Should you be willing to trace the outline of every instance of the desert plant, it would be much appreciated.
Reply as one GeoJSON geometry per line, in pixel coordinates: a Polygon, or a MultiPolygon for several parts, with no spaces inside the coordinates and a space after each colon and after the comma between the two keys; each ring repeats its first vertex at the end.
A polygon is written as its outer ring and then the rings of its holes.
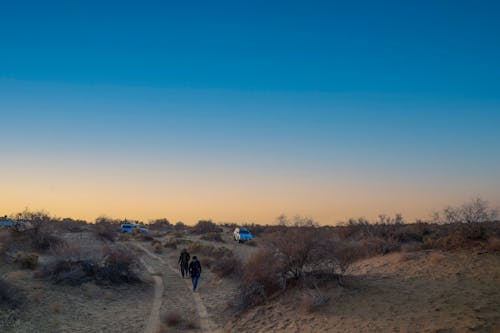
{"type": "Polygon", "coordinates": [[[203,234],[220,232],[223,230],[210,220],[200,220],[196,225],[192,227],[192,232],[195,234],[203,234]]]}
{"type": "Polygon", "coordinates": [[[16,255],[15,261],[20,264],[22,268],[29,269],[34,269],[37,267],[39,258],[37,254],[32,253],[18,252],[16,255]]]}
{"type": "Polygon", "coordinates": [[[214,232],[210,232],[206,234],[205,234],[200,237],[200,239],[208,241],[219,242],[223,243],[225,242],[222,238],[221,233],[214,232]]]}
{"type": "Polygon", "coordinates": [[[95,225],[93,229],[95,230],[95,233],[103,239],[108,241],[113,242],[116,240],[118,233],[118,226],[116,223],[112,223],[108,221],[103,220],[99,220],[95,225]]]}
{"type": "Polygon", "coordinates": [[[135,255],[131,252],[116,248],[105,248],[102,256],[87,256],[64,254],[60,255],[55,261],[44,266],[39,273],[39,277],[44,277],[49,279],[56,284],[65,284],[74,286],[78,286],[84,283],[93,281],[99,284],[119,284],[140,282],[139,278],[133,269],[136,259],[135,255]]]}
{"type": "Polygon", "coordinates": [[[11,283],[4,280],[0,278],[0,308],[4,307],[7,308],[16,308],[20,306],[24,301],[24,297],[19,289],[11,283]]]}
{"type": "Polygon", "coordinates": [[[162,316],[162,322],[166,324],[167,326],[172,327],[179,326],[183,321],[183,319],[179,312],[168,312],[162,316]]]}

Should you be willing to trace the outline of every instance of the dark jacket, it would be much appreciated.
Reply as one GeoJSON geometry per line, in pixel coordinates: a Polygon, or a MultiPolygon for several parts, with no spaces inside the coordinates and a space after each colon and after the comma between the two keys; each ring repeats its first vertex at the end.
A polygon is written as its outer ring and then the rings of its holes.
{"type": "Polygon", "coordinates": [[[196,259],[192,260],[189,266],[189,272],[192,278],[193,277],[199,277],[201,273],[201,269],[202,270],[200,262],[196,259]]]}
{"type": "Polygon", "coordinates": [[[179,264],[182,263],[186,264],[189,263],[190,257],[189,253],[187,252],[181,252],[178,262],[179,264]]]}

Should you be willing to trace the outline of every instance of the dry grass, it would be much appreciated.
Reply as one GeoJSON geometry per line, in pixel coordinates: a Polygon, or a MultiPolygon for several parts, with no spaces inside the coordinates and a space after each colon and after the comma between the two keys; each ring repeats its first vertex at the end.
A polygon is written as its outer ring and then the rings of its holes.
{"type": "Polygon", "coordinates": [[[59,302],[55,301],[57,302],[50,302],[48,306],[50,310],[54,313],[60,313],[63,307],[63,305],[59,302]]]}
{"type": "Polygon", "coordinates": [[[169,312],[164,314],[163,314],[161,318],[161,322],[165,325],[169,327],[175,327],[179,326],[185,321],[179,312],[169,312]]]}
{"type": "Polygon", "coordinates": [[[488,251],[496,252],[500,252],[500,238],[496,237],[490,237],[486,246],[486,247],[488,251]]]}
{"type": "Polygon", "coordinates": [[[21,265],[21,268],[34,270],[37,267],[39,258],[37,254],[32,253],[18,252],[15,257],[15,261],[21,265]]]}
{"type": "Polygon", "coordinates": [[[444,255],[440,252],[436,252],[434,251],[429,255],[429,259],[431,263],[435,264],[439,264],[444,258],[444,255]]]}
{"type": "Polygon", "coordinates": [[[223,243],[225,243],[225,242],[222,238],[221,233],[217,232],[210,232],[206,234],[201,236],[200,239],[208,241],[223,243]]]}
{"type": "Polygon", "coordinates": [[[15,286],[11,283],[4,280],[0,278],[0,308],[4,307],[9,308],[16,308],[20,306],[23,302],[24,298],[20,290],[15,286]]]}
{"type": "Polygon", "coordinates": [[[329,301],[329,297],[328,297],[323,294],[318,290],[306,290],[308,291],[304,291],[302,296],[301,303],[301,307],[304,312],[308,313],[312,313],[318,310],[321,306],[325,304],[329,301]]]}
{"type": "Polygon", "coordinates": [[[73,247],[68,247],[68,252],[64,252],[64,248],[58,249],[58,255],[55,261],[49,264],[45,265],[39,273],[39,277],[44,277],[49,279],[56,283],[78,286],[88,282],[93,282],[103,285],[112,284],[135,283],[141,281],[139,277],[133,268],[137,260],[136,254],[133,252],[114,247],[105,247],[101,249],[94,249],[89,253],[85,253],[82,248],[75,244],[73,247]]]}

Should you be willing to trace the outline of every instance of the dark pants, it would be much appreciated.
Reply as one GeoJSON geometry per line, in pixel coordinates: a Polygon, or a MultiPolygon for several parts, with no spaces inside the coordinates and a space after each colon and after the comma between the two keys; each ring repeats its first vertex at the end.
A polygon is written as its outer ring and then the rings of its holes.
{"type": "Polygon", "coordinates": [[[197,289],[198,281],[200,276],[198,275],[193,275],[195,276],[191,276],[192,280],[193,287],[193,291],[195,291],[197,289]]]}
{"type": "Polygon", "coordinates": [[[183,278],[186,275],[188,275],[188,263],[186,262],[181,262],[180,267],[181,265],[181,272],[183,278]]]}

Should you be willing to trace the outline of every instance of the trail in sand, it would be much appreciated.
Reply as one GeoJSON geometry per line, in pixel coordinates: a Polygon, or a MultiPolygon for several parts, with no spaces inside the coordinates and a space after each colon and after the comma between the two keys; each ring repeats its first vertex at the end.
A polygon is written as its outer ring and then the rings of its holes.
{"type": "MultiPolygon", "coordinates": [[[[134,245],[145,253],[150,258],[158,261],[170,270],[169,274],[164,274],[163,277],[164,281],[157,275],[152,266],[146,263],[144,259],[140,259],[150,274],[153,274],[155,281],[155,297],[150,317],[144,333],[154,333],[158,332],[160,324],[160,310],[163,297],[163,281],[167,287],[170,284],[176,284],[172,290],[178,290],[179,286],[178,285],[182,280],[178,277],[178,273],[166,260],[150,251],[141,244],[135,242],[134,245]]],[[[215,324],[210,318],[206,308],[198,293],[193,293],[193,298],[198,315],[200,319],[200,327],[203,332],[218,332],[220,331],[215,324]]],[[[191,289],[190,280],[184,280],[187,289],[186,292],[191,289]]],[[[172,289],[168,287],[164,290],[168,293],[172,289]]],[[[166,299],[171,299],[168,294],[164,295],[166,299]]]]}

